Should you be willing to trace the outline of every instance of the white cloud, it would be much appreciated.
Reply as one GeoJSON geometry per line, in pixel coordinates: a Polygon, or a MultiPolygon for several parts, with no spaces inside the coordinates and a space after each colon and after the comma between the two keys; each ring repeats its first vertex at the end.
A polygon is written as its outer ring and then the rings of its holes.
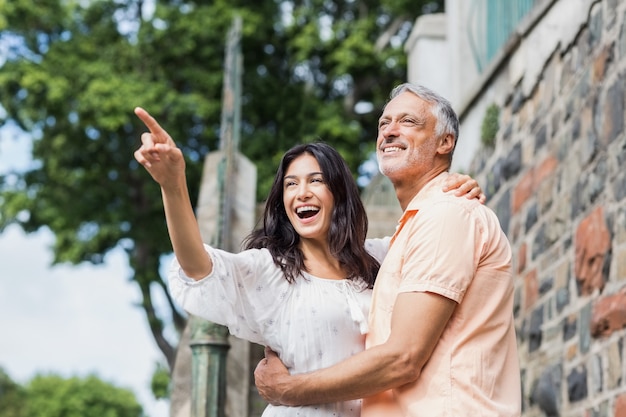
{"type": "Polygon", "coordinates": [[[43,231],[27,236],[17,227],[8,227],[0,236],[0,364],[16,382],[25,383],[36,374],[53,372],[65,376],[84,376],[94,373],[104,380],[134,391],[149,417],[166,417],[169,413],[169,405],[163,401],[154,401],[149,389],[150,379],[156,363],[162,356],[156,347],[149,331],[143,311],[135,305],[140,301],[139,289],[128,279],[130,271],[122,251],[113,251],[102,266],[83,265],[75,266],[65,265],[50,267],[52,256],[49,247],[52,241],[51,233],[43,231]]]}

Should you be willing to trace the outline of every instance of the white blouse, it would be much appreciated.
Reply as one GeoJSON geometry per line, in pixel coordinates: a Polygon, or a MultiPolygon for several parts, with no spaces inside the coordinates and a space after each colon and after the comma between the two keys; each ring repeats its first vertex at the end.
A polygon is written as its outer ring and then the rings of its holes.
{"type": "MultiPolygon", "coordinates": [[[[279,267],[275,265],[269,251],[265,249],[253,249],[234,254],[204,245],[213,262],[213,272],[203,279],[196,281],[186,276],[175,258],[168,275],[170,292],[175,301],[188,312],[212,322],[227,326],[231,334],[240,338],[269,347],[276,352],[292,374],[303,373],[331,366],[363,350],[371,297],[371,291],[363,280],[345,280],[325,279],[304,273],[292,284],[288,283],[279,267]]],[[[276,406],[268,405],[262,417],[284,416],[318,417],[356,417],[360,416],[361,400],[297,407],[276,406]]],[[[367,239],[366,250],[381,262],[388,249],[389,239],[367,239]]]]}

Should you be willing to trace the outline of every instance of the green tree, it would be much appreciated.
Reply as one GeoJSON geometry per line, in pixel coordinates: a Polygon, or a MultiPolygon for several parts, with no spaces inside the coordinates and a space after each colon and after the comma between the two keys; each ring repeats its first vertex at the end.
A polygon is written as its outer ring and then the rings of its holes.
{"type": "Polygon", "coordinates": [[[170,251],[158,188],[132,157],[144,129],[131,111],[137,105],[147,108],[175,138],[187,158],[191,200],[196,201],[204,155],[218,148],[225,35],[235,15],[243,19],[242,45],[244,61],[241,151],[258,165],[259,199],[266,194],[282,153],[296,143],[322,139],[338,147],[354,171],[373,149],[377,114],[391,87],[405,78],[405,59],[402,47],[414,21],[423,10],[441,10],[443,0],[286,1],[228,0],[202,1],[170,0],[158,1],[152,13],[143,0],[78,2],[63,0],[0,0],[0,43],[6,52],[0,73],[0,125],[14,123],[32,138],[32,167],[23,172],[6,173],[0,180],[0,230],[14,222],[29,234],[45,226],[55,234],[54,263],[101,263],[108,251],[117,246],[124,248],[142,297],[141,303],[156,343],[171,369],[174,362],[176,341],[166,338],[168,324],[181,331],[186,319],[174,305],[159,274],[161,258],[170,251]],[[152,297],[159,290],[166,298],[170,310],[155,308],[152,297]]]}
{"type": "Polygon", "coordinates": [[[27,401],[25,417],[83,417],[87,416],[100,417],[140,417],[144,415],[141,407],[133,393],[127,389],[119,388],[92,375],[84,378],[74,377],[66,379],[56,375],[40,375],[33,378],[27,385],[27,401]]]}
{"type": "Polygon", "coordinates": [[[143,417],[143,411],[133,392],[127,389],[117,387],[92,375],[83,378],[75,377],[66,378],[53,374],[35,376],[24,386],[15,383],[4,370],[0,368],[0,417],[98,417],[143,417]]]}
{"type": "Polygon", "coordinates": [[[18,384],[14,382],[6,372],[0,367],[0,417],[25,417],[26,395],[26,390],[18,384]]]}

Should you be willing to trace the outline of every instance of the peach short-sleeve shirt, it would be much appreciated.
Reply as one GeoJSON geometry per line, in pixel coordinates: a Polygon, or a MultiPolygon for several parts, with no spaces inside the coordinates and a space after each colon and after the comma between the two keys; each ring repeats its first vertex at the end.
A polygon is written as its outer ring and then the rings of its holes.
{"type": "Polygon", "coordinates": [[[380,269],[374,289],[372,305],[369,318],[370,331],[366,339],[366,347],[385,343],[391,331],[391,318],[397,294],[405,292],[432,292],[453,300],[458,304],[430,358],[416,381],[399,389],[391,390],[364,400],[361,417],[426,416],[430,417],[487,416],[509,417],[521,415],[520,373],[513,317],[513,281],[511,271],[511,248],[494,213],[476,200],[471,200],[440,191],[448,173],[443,173],[428,183],[413,199],[402,216],[388,253],[380,269]]]}

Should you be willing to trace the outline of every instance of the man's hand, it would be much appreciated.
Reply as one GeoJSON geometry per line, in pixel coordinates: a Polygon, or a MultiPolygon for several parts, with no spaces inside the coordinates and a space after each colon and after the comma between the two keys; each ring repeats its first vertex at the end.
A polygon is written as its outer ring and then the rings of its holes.
{"type": "Polygon", "coordinates": [[[255,381],[256,386],[259,393],[267,402],[273,405],[281,405],[281,395],[288,387],[289,371],[281,361],[276,353],[266,346],[265,351],[265,359],[261,360],[254,371],[255,381]]]}

